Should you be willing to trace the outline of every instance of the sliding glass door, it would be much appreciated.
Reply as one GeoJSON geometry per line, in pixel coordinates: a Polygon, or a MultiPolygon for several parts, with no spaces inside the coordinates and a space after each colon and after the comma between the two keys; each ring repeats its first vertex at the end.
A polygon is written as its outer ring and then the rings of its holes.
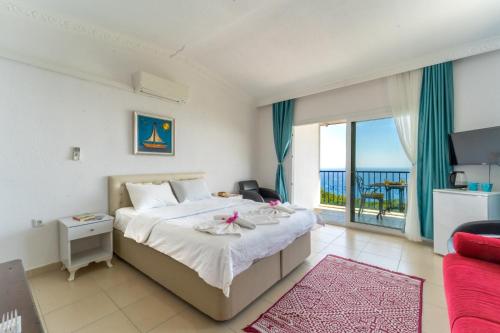
{"type": "Polygon", "coordinates": [[[351,143],[350,160],[350,221],[377,226],[403,230],[404,229],[408,179],[410,164],[400,143],[398,135],[392,118],[350,122],[350,139],[351,143]]]}
{"type": "MultiPolygon", "coordinates": [[[[407,186],[410,168],[410,164],[400,143],[398,134],[394,122],[391,117],[377,119],[348,121],[343,123],[324,124],[319,127],[320,135],[320,177],[319,210],[322,220],[328,223],[337,224],[354,223],[400,230],[404,230],[407,198],[407,186]]],[[[301,191],[309,187],[301,185],[301,191]]]]}

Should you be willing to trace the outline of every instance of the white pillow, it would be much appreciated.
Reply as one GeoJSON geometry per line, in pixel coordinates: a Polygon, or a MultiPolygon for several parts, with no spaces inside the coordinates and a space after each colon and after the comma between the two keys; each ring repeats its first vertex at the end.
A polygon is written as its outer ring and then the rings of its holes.
{"type": "Polygon", "coordinates": [[[212,197],[207,185],[204,179],[194,179],[192,180],[174,181],[170,181],[172,187],[179,202],[191,201],[195,201],[204,199],[212,197]]]}
{"type": "Polygon", "coordinates": [[[139,211],[142,210],[167,206],[177,205],[178,202],[172,191],[170,184],[166,183],[160,184],[159,185],[153,184],[126,183],[126,187],[128,191],[131,201],[135,209],[139,211]]]}

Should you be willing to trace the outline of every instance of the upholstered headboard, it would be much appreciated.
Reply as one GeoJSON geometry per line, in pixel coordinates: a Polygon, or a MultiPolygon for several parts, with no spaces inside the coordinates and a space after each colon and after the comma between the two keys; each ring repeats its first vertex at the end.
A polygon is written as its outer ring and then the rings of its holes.
{"type": "Polygon", "coordinates": [[[123,207],[128,207],[132,206],[128,192],[125,185],[127,183],[156,183],[158,184],[172,180],[182,180],[204,178],[205,174],[201,172],[197,172],[193,173],[177,173],[155,174],[122,175],[114,176],[109,176],[108,181],[108,196],[109,214],[114,215],[116,210],[123,207]]]}

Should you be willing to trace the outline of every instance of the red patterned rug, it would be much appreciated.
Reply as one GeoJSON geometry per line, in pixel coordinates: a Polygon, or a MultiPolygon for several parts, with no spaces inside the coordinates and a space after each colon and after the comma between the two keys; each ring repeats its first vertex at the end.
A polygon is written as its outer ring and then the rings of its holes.
{"type": "Polygon", "coordinates": [[[423,279],[402,274],[332,255],[328,255],[312,269],[290,290],[254,322],[243,330],[247,332],[256,333],[294,333],[301,332],[322,333],[327,332],[332,333],[369,333],[421,333],[423,279]]]}

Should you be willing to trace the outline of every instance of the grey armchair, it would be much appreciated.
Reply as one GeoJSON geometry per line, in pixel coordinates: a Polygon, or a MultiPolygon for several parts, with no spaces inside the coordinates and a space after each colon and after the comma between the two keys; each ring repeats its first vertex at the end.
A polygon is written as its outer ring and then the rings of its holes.
{"type": "Polygon", "coordinates": [[[242,194],[244,199],[248,199],[259,202],[269,202],[273,200],[281,200],[280,195],[274,190],[266,188],[260,187],[259,186],[256,180],[249,180],[245,181],[239,181],[239,190],[240,194],[242,194]]]}

